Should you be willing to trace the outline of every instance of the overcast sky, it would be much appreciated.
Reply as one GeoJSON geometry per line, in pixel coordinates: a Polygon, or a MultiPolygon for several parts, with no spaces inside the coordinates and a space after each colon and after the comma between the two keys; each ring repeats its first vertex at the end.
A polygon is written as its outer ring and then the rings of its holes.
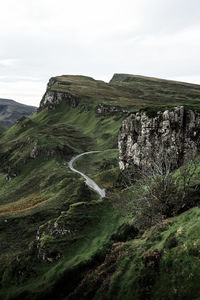
{"type": "Polygon", "coordinates": [[[78,74],[91,76],[96,79],[109,81],[114,73],[126,73],[151,76],[197,83],[200,83],[200,0],[194,0],[53,0],[1,0],[0,19],[0,98],[7,98],[31,105],[38,105],[45,91],[47,83],[50,77],[65,74],[78,74]]]}

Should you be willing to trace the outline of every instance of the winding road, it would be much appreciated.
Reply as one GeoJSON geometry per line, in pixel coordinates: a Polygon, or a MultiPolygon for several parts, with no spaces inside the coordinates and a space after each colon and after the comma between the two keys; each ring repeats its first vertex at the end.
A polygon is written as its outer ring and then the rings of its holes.
{"type": "Polygon", "coordinates": [[[88,151],[90,152],[85,152],[74,157],[69,161],[68,165],[71,170],[79,174],[83,177],[85,178],[85,183],[91,188],[97,192],[101,198],[104,198],[105,196],[105,190],[100,188],[93,180],[83,173],[74,168],[73,165],[74,161],[81,157],[82,156],[94,153],[102,152],[100,151],[88,151]]]}

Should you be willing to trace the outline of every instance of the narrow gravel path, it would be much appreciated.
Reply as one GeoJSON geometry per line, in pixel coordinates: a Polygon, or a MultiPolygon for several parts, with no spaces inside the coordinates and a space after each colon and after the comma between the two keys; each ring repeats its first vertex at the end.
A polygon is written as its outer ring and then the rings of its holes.
{"type": "Polygon", "coordinates": [[[97,192],[101,198],[104,198],[105,196],[105,190],[100,188],[93,180],[83,173],[74,168],[73,165],[74,161],[81,157],[82,156],[94,153],[103,152],[101,151],[88,151],[90,152],[85,152],[74,157],[69,161],[68,165],[71,170],[79,174],[83,177],[85,178],[85,183],[91,188],[97,192]]]}

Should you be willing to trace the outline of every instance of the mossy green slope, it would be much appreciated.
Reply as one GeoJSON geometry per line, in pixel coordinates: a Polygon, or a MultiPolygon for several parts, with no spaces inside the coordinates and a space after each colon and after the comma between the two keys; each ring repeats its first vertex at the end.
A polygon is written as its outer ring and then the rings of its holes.
{"type": "Polygon", "coordinates": [[[111,80],[109,84],[120,88],[125,90],[127,88],[131,94],[138,97],[141,101],[141,106],[145,102],[151,105],[160,105],[173,104],[178,105],[183,104],[181,105],[188,104],[199,104],[200,102],[199,92],[200,86],[196,84],[192,84],[188,83],[169,80],[154,78],[145,76],[141,76],[126,74],[115,74],[111,80]]]}
{"type": "MultiPolygon", "coordinates": [[[[199,297],[200,291],[197,283],[199,279],[199,207],[194,208],[175,218],[168,220],[144,233],[142,237],[134,238],[135,233],[129,216],[122,217],[116,205],[108,198],[100,200],[96,194],[85,186],[82,178],[68,169],[67,162],[76,154],[91,150],[99,150],[116,149],[118,132],[126,113],[104,115],[96,113],[96,106],[100,104],[123,106],[129,111],[135,111],[148,105],[151,109],[153,103],[158,110],[161,105],[189,104],[198,106],[200,86],[120,74],[114,77],[109,84],[82,76],[61,76],[51,79],[47,90],[71,94],[78,97],[81,102],[87,105],[87,110],[81,105],[73,107],[63,101],[53,109],[43,109],[31,117],[22,119],[6,132],[2,132],[0,143],[1,172],[0,177],[0,251],[0,272],[1,280],[0,299],[111,299],[194,299],[199,297]],[[177,263],[184,267],[176,268],[177,263]]],[[[111,196],[115,189],[120,195],[119,187],[116,183],[119,172],[116,158],[117,150],[93,154],[85,160],[77,161],[76,167],[93,177],[103,187],[108,188],[111,196]]],[[[123,207],[123,197],[116,196],[114,201],[120,201],[123,207]]]]}
{"type": "Polygon", "coordinates": [[[84,283],[80,283],[73,295],[70,299],[76,299],[82,295],[82,299],[86,299],[92,295],[92,299],[156,299],[199,299],[200,293],[199,281],[200,277],[200,266],[199,257],[200,253],[199,238],[199,229],[200,231],[199,218],[200,212],[199,208],[194,208],[175,218],[167,220],[159,225],[154,227],[148,231],[139,239],[136,238],[127,242],[121,241],[113,243],[112,246],[102,262],[92,269],[90,269],[85,277],[84,283]]]}
{"type": "MultiPolygon", "coordinates": [[[[8,219],[12,216],[19,217],[23,214],[27,215],[44,213],[46,219],[57,214],[63,209],[67,209],[70,203],[77,201],[77,197],[73,196],[76,189],[76,185],[82,185],[83,181],[79,175],[75,174],[68,169],[67,163],[73,155],[90,150],[111,147],[116,147],[117,142],[116,138],[120,124],[120,120],[113,122],[114,117],[110,117],[102,119],[96,117],[92,111],[86,113],[80,114],[79,109],[73,109],[61,103],[55,111],[42,111],[29,119],[23,119],[5,133],[2,137],[0,143],[1,172],[0,179],[1,184],[0,191],[0,215],[3,223],[5,218],[8,219]],[[103,138],[105,133],[107,139],[103,138]],[[91,122],[87,121],[89,117],[91,122]]],[[[42,215],[40,220],[44,221],[42,215]]]]}
{"type": "MultiPolygon", "coordinates": [[[[93,192],[86,188],[81,177],[68,169],[67,163],[73,155],[90,150],[117,147],[117,135],[123,117],[109,116],[96,116],[94,109],[84,113],[79,106],[75,109],[61,102],[56,109],[51,111],[43,110],[29,118],[22,118],[11,128],[2,134],[0,142],[1,172],[0,179],[1,184],[0,189],[0,225],[2,230],[0,234],[1,246],[1,274],[2,284],[0,294],[3,299],[16,297],[19,293],[22,300],[26,289],[33,298],[54,288],[61,277],[76,266],[87,258],[88,260],[108,242],[112,232],[116,230],[118,219],[117,215],[113,215],[111,210],[106,208],[106,203],[99,203],[98,196],[93,192]],[[64,265],[59,272],[54,273],[55,265],[41,264],[41,260],[37,258],[37,251],[34,244],[37,231],[41,225],[48,224],[59,218],[76,227],[77,232],[73,239],[69,239],[69,248],[67,238],[53,239],[44,234],[42,241],[46,248],[50,247],[51,251],[60,250],[64,265]],[[23,275],[20,280],[13,270],[18,267],[23,269],[23,275]],[[32,293],[37,286],[37,293],[32,293]],[[108,224],[113,219],[113,225],[108,224]],[[44,285],[40,288],[42,281],[44,285]]],[[[57,268],[63,264],[59,261],[57,268]]]]}

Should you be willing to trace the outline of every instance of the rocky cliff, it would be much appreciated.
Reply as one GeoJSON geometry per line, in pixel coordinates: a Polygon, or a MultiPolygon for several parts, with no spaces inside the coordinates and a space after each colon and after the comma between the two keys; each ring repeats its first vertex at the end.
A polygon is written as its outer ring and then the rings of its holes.
{"type": "Polygon", "coordinates": [[[68,93],[64,93],[60,92],[52,91],[47,90],[47,91],[44,95],[41,101],[39,110],[44,109],[42,108],[47,108],[48,110],[55,109],[57,105],[61,103],[63,101],[67,104],[68,104],[72,107],[76,107],[78,106],[80,101],[79,100],[78,98],[68,93]]]}
{"type": "Polygon", "coordinates": [[[61,102],[66,104],[72,108],[77,108],[82,112],[87,112],[93,110],[95,111],[96,116],[103,116],[122,115],[128,112],[128,108],[117,104],[121,104],[118,98],[120,96],[121,98],[124,92],[118,92],[116,88],[111,88],[108,84],[101,82],[95,80],[87,77],[81,76],[60,76],[62,77],[51,78],[47,85],[47,89],[40,103],[39,111],[44,109],[51,110],[55,109],[61,102]]]}
{"type": "MultiPolygon", "coordinates": [[[[55,109],[61,102],[63,102],[73,108],[79,107],[81,110],[86,112],[91,110],[91,105],[87,103],[85,103],[78,97],[65,92],[61,92],[51,91],[47,90],[42,99],[40,105],[39,111],[45,108],[49,110],[55,109]]],[[[126,114],[128,111],[125,109],[119,106],[108,105],[104,104],[97,104],[95,108],[95,112],[97,116],[106,116],[122,114],[126,114]]]]}
{"type": "Polygon", "coordinates": [[[170,159],[172,168],[177,168],[186,161],[196,156],[200,148],[199,138],[200,130],[200,113],[192,110],[186,110],[183,106],[179,106],[172,109],[163,111],[157,111],[154,116],[150,116],[147,111],[141,111],[135,114],[132,114],[123,121],[118,138],[120,169],[123,170],[127,168],[132,164],[139,166],[143,166],[151,164],[152,160],[157,161],[161,159],[163,151],[165,151],[170,159]]]}

